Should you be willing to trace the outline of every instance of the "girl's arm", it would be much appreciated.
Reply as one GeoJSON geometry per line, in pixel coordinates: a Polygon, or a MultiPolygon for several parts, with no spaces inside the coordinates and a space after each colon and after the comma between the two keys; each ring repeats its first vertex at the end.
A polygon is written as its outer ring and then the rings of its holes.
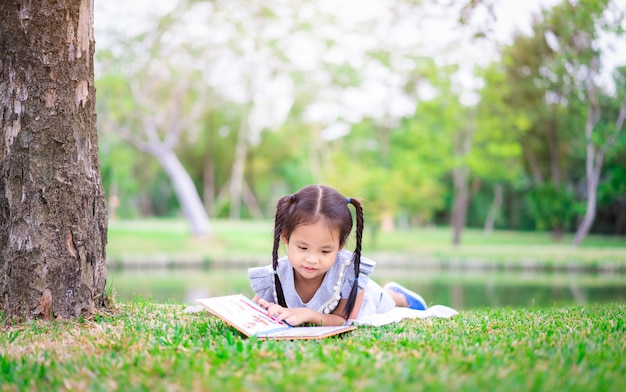
{"type": "MultiPolygon", "coordinates": [[[[357,318],[363,303],[365,291],[361,290],[357,295],[354,307],[351,313],[347,319],[355,319],[357,318]]],[[[341,299],[337,307],[333,312],[333,314],[341,315],[343,317],[345,305],[346,305],[347,301],[346,299],[341,299]]]]}
{"type": "MultiPolygon", "coordinates": [[[[306,323],[324,326],[337,326],[345,324],[346,319],[343,315],[343,310],[347,300],[341,299],[337,307],[333,313],[329,314],[324,314],[308,308],[285,308],[281,306],[264,300],[255,296],[254,300],[263,307],[268,310],[268,315],[278,320],[283,320],[292,325],[298,325],[306,323]]],[[[357,317],[364,299],[364,291],[361,291],[357,296],[354,309],[348,318],[352,319],[358,318],[357,317]]]]}

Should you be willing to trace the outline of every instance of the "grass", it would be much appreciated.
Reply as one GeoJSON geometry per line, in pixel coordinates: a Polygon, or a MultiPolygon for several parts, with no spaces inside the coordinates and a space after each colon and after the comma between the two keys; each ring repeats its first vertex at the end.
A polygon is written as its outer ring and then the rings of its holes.
{"type": "MultiPolygon", "coordinates": [[[[563,263],[626,265],[626,241],[625,237],[603,236],[589,236],[577,249],[571,246],[572,235],[566,235],[560,242],[555,242],[547,232],[524,232],[496,231],[489,235],[478,229],[468,229],[464,231],[462,245],[458,247],[451,246],[452,231],[447,227],[416,228],[388,233],[381,232],[375,238],[368,230],[364,235],[364,254],[375,259],[388,256],[403,255],[414,260],[448,260],[464,262],[478,260],[500,263],[522,263],[535,262],[553,264],[563,263]]],[[[221,220],[212,220],[213,235],[208,238],[195,238],[189,235],[189,229],[183,220],[146,220],[142,221],[111,221],[109,225],[109,240],[107,248],[108,260],[150,259],[162,258],[166,261],[193,259],[210,260],[246,258],[269,259],[272,243],[272,222],[267,220],[233,222],[221,220]]],[[[348,248],[354,247],[354,243],[348,243],[348,248]]]]}
{"type": "MultiPolygon", "coordinates": [[[[45,390],[100,391],[198,391],[203,390],[318,391],[441,391],[458,390],[555,391],[616,391],[626,386],[626,363],[621,359],[626,351],[626,305],[622,303],[594,303],[584,306],[475,308],[462,311],[452,319],[409,320],[381,327],[361,327],[343,336],[319,341],[264,341],[243,338],[237,331],[206,313],[186,314],[182,303],[159,303],[136,296],[88,319],[40,321],[0,327],[0,391],[45,390]]],[[[469,260],[477,257],[497,262],[533,258],[551,262],[610,263],[626,264],[626,242],[623,238],[591,237],[579,249],[573,250],[567,243],[553,243],[547,233],[494,232],[490,237],[478,230],[466,230],[462,248],[449,246],[449,228],[429,228],[383,233],[375,241],[365,236],[366,255],[402,255],[469,260]]],[[[110,222],[108,253],[110,260],[134,258],[177,260],[188,258],[207,259],[250,257],[267,259],[271,244],[271,222],[213,222],[214,235],[208,239],[191,238],[184,221],[162,221],[110,222]]],[[[167,269],[159,285],[173,292],[177,279],[196,279],[199,286],[219,291],[208,295],[239,292],[249,289],[246,277],[234,270],[208,278],[192,272],[193,277],[175,278],[167,269]]],[[[113,287],[125,279],[137,290],[145,283],[135,275],[123,273],[111,279],[113,287]]],[[[466,281],[473,276],[464,272],[457,275],[447,273],[440,279],[466,281]]]]}
{"type": "Polygon", "coordinates": [[[322,341],[262,341],[244,338],[234,329],[206,313],[185,314],[181,304],[162,305],[139,298],[119,305],[113,313],[103,313],[88,320],[43,322],[37,321],[21,325],[4,327],[0,337],[0,390],[154,391],[243,390],[277,391],[288,390],[325,391],[441,391],[458,390],[555,391],[616,391],[626,386],[626,363],[622,358],[626,348],[626,304],[611,304],[552,308],[494,309],[486,308],[463,312],[451,319],[408,320],[383,327],[362,327],[339,338],[329,338],[322,341]]]}

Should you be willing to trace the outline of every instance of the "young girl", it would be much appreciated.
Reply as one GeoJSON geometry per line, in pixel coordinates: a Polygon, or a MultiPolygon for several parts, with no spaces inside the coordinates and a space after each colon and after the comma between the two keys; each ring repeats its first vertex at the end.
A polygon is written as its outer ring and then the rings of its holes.
{"type": "Polygon", "coordinates": [[[417,294],[393,282],[383,288],[369,278],[376,263],[361,256],[362,233],[364,224],[362,207],[358,200],[347,198],[334,189],[326,186],[309,185],[294,194],[285,196],[278,201],[275,218],[272,266],[248,269],[252,289],[256,294],[253,300],[267,310],[270,316],[293,325],[308,323],[319,325],[342,325],[349,319],[355,319],[376,313],[384,313],[397,306],[426,309],[425,301],[417,294]],[[356,247],[353,253],[343,250],[353,225],[353,219],[349,204],[354,206],[356,213],[356,247]],[[287,256],[278,260],[278,248],[281,241],[287,246],[287,256]]]}

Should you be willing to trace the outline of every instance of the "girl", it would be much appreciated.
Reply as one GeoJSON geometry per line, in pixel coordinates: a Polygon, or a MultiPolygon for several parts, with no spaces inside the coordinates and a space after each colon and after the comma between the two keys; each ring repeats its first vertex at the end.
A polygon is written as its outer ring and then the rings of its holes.
{"type": "Polygon", "coordinates": [[[424,300],[417,294],[393,282],[386,285],[384,289],[369,278],[375,266],[374,262],[361,256],[361,246],[364,221],[362,207],[358,200],[344,197],[335,189],[325,186],[309,185],[294,194],[285,196],[278,200],[275,218],[272,266],[248,269],[252,289],[255,293],[254,301],[267,310],[270,316],[293,325],[307,323],[319,325],[343,325],[347,320],[388,311],[395,306],[410,307],[416,309],[427,309],[424,300]],[[356,213],[356,247],[353,253],[343,249],[353,225],[353,217],[349,208],[350,204],[354,206],[356,213]],[[287,246],[287,256],[278,260],[278,248],[281,241],[287,246]]]}

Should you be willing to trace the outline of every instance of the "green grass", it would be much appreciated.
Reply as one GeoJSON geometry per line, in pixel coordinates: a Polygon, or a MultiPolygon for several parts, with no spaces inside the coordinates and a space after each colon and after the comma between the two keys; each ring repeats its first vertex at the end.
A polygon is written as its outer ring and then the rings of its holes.
{"type": "Polygon", "coordinates": [[[328,391],[448,391],[452,390],[501,391],[617,391],[626,386],[626,362],[622,358],[626,350],[626,306],[622,304],[592,305],[581,307],[506,309],[481,309],[463,312],[451,319],[410,320],[382,327],[362,327],[339,338],[329,338],[322,341],[264,341],[243,338],[238,332],[206,313],[185,314],[181,305],[161,305],[139,299],[122,304],[113,314],[101,314],[89,320],[44,322],[37,321],[17,326],[4,327],[0,336],[0,390],[181,391],[195,390],[328,391]]]}
{"type": "MultiPolygon", "coordinates": [[[[475,260],[499,263],[523,263],[534,262],[553,265],[565,263],[626,265],[626,238],[610,236],[590,236],[577,249],[571,246],[572,235],[568,235],[558,242],[553,241],[549,233],[497,231],[489,235],[478,229],[468,229],[464,231],[462,245],[456,248],[451,245],[452,232],[448,227],[416,228],[408,230],[398,230],[392,233],[381,232],[374,238],[368,230],[364,235],[364,254],[376,260],[395,255],[409,257],[413,260],[448,260],[465,262],[475,260]]],[[[212,220],[213,235],[208,238],[192,238],[185,222],[181,220],[145,220],[141,221],[111,221],[109,225],[107,253],[108,260],[150,259],[154,260],[163,259],[164,263],[189,259],[212,260],[245,258],[270,259],[272,244],[272,221],[234,221],[212,220]]],[[[352,238],[347,246],[350,250],[354,245],[352,238]]]]}

